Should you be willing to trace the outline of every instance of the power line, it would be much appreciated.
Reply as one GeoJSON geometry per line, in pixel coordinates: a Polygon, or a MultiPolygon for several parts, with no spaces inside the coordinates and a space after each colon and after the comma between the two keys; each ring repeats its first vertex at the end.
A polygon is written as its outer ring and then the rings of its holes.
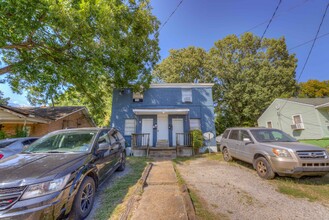
{"type": "Polygon", "coordinates": [[[184,0],[181,0],[174,10],[169,16],[167,19],[160,28],[158,32],[159,33],[164,27],[168,22],[170,19],[174,14],[177,10],[184,0]]]}
{"type": "Polygon", "coordinates": [[[297,80],[297,82],[299,81],[304,71],[309,59],[313,49],[319,33],[323,23],[325,17],[329,6],[329,2],[326,7],[325,11],[323,15],[319,26],[316,34],[311,47],[306,60],[303,67],[301,72],[297,80]]]}
{"type": "MultiPolygon", "coordinates": [[[[239,36],[243,34],[259,27],[265,24],[271,20],[269,19],[266,20],[258,24],[243,32],[237,35],[239,36]]],[[[295,9],[296,8],[306,3],[307,2],[311,0],[306,0],[304,1],[300,4],[296,5],[292,7],[285,11],[288,12],[295,9]]],[[[279,14],[273,17],[273,19],[277,18],[283,15],[282,13],[280,14],[279,14]]]]}
{"type": "Polygon", "coordinates": [[[316,39],[319,39],[328,35],[329,35],[329,31],[328,33],[323,34],[317,37],[318,38],[314,38],[312,39],[307,41],[293,47],[288,49],[288,51],[290,51],[305,45],[311,42],[316,39]]]}
{"type": "Polygon", "coordinates": [[[276,13],[282,1],[283,0],[279,0],[279,2],[270,20],[268,24],[261,37],[260,43],[261,42],[267,31],[276,13]]]}

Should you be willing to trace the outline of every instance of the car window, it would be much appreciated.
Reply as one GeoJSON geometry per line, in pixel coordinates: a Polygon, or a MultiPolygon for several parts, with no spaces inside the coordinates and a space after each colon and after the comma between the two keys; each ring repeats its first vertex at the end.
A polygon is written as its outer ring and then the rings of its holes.
{"type": "Polygon", "coordinates": [[[269,129],[259,129],[255,130],[251,130],[251,132],[255,139],[259,142],[295,142],[296,140],[287,134],[279,130],[269,129]]]}
{"type": "Polygon", "coordinates": [[[229,139],[239,140],[239,130],[233,130],[230,132],[229,139]]]}
{"type": "Polygon", "coordinates": [[[52,153],[79,152],[84,152],[88,151],[91,147],[95,134],[96,136],[96,131],[68,131],[64,132],[47,135],[39,139],[30,145],[26,151],[27,152],[43,153],[47,152],[52,153]]]}
{"type": "Polygon", "coordinates": [[[109,143],[110,145],[110,139],[108,135],[108,131],[106,130],[102,131],[101,130],[98,140],[98,144],[105,143],[109,143]]]}
{"type": "Polygon", "coordinates": [[[244,138],[250,138],[248,139],[252,140],[249,134],[246,130],[241,130],[240,133],[240,139],[242,142],[244,138]]]}
{"type": "Polygon", "coordinates": [[[225,130],[225,132],[223,134],[222,138],[227,138],[229,133],[229,130],[225,130]]]}

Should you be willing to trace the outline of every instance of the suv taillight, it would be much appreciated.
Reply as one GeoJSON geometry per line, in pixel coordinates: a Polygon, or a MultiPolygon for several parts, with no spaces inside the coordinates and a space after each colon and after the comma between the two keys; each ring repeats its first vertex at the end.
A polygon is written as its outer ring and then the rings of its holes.
{"type": "Polygon", "coordinates": [[[4,155],[2,154],[0,154],[0,159],[2,159],[4,155]]]}

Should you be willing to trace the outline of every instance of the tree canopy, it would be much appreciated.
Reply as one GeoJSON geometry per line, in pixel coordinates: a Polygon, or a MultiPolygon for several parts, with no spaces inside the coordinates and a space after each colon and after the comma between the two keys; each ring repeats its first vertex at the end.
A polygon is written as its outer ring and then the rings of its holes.
{"type": "Polygon", "coordinates": [[[5,98],[3,93],[4,92],[0,91],[0,105],[8,105],[9,98],[5,98]]]}
{"type": "Polygon", "coordinates": [[[207,69],[206,63],[208,60],[208,54],[204,49],[190,46],[190,47],[177,50],[170,50],[170,55],[165,59],[160,64],[155,66],[153,73],[156,81],[162,82],[166,82],[187,83],[196,81],[201,82],[206,82],[205,74],[207,74],[207,69]]]}
{"type": "Polygon", "coordinates": [[[329,80],[327,80],[321,81],[312,79],[305,82],[303,82],[299,83],[299,92],[298,96],[300,97],[311,98],[325,97],[329,97],[329,80]]]}
{"type": "Polygon", "coordinates": [[[159,23],[155,16],[151,15],[151,9],[148,0],[130,1],[114,0],[5,0],[0,2],[0,57],[2,66],[0,74],[6,74],[6,79],[10,84],[14,91],[19,92],[23,89],[31,90],[29,99],[35,104],[49,102],[53,100],[70,88],[76,91],[96,107],[104,107],[99,97],[107,94],[115,87],[119,88],[126,87],[139,88],[142,84],[145,88],[151,81],[150,70],[159,59],[158,36],[157,32],[159,23]]]}
{"type": "Polygon", "coordinates": [[[296,91],[295,70],[297,61],[294,55],[289,53],[286,46],[284,38],[274,39],[262,39],[250,33],[246,33],[239,38],[234,35],[230,35],[221,40],[217,41],[207,54],[202,48],[198,49],[203,56],[199,59],[195,52],[196,48],[190,48],[178,50],[172,50],[169,56],[156,66],[153,74],[166,82],[193,82],[195,78],[203,82],[210,82],[215,83],[213,90],[213,96],[216,107],[216,112],[217,116],[216,123],[218,132],[222,132],[225,127],[234,126],[252,126],[256,124],[257,119],[273,100],[278,97],[289,97],[296,91]]]}

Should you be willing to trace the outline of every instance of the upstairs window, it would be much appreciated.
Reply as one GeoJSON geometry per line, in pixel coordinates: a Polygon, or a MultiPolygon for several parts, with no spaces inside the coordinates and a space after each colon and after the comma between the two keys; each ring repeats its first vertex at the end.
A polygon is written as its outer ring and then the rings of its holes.
{"type": "Polygon", "coordinates": [[[192,89],[190,88],[186,89],[182,89],[182,102],[185,103],[192,103],[192,89]]]}
{"type": "Polygon", "coordinates": [[[124,135],[128,136],[134,133],[136,133],[136,120],[134,119],[126,119],[125,122],[125,130],[124,135]]]}
{"type": "Polygon", "coordinates": [[[201,126],[200,119],[190,119],[190,130],[201,130],[201,126]]]}
{"type": "Polygon", "coordinates": [[[133,94],[133,102],[143,102],[143,93],[135,92],[133,94]]]}

